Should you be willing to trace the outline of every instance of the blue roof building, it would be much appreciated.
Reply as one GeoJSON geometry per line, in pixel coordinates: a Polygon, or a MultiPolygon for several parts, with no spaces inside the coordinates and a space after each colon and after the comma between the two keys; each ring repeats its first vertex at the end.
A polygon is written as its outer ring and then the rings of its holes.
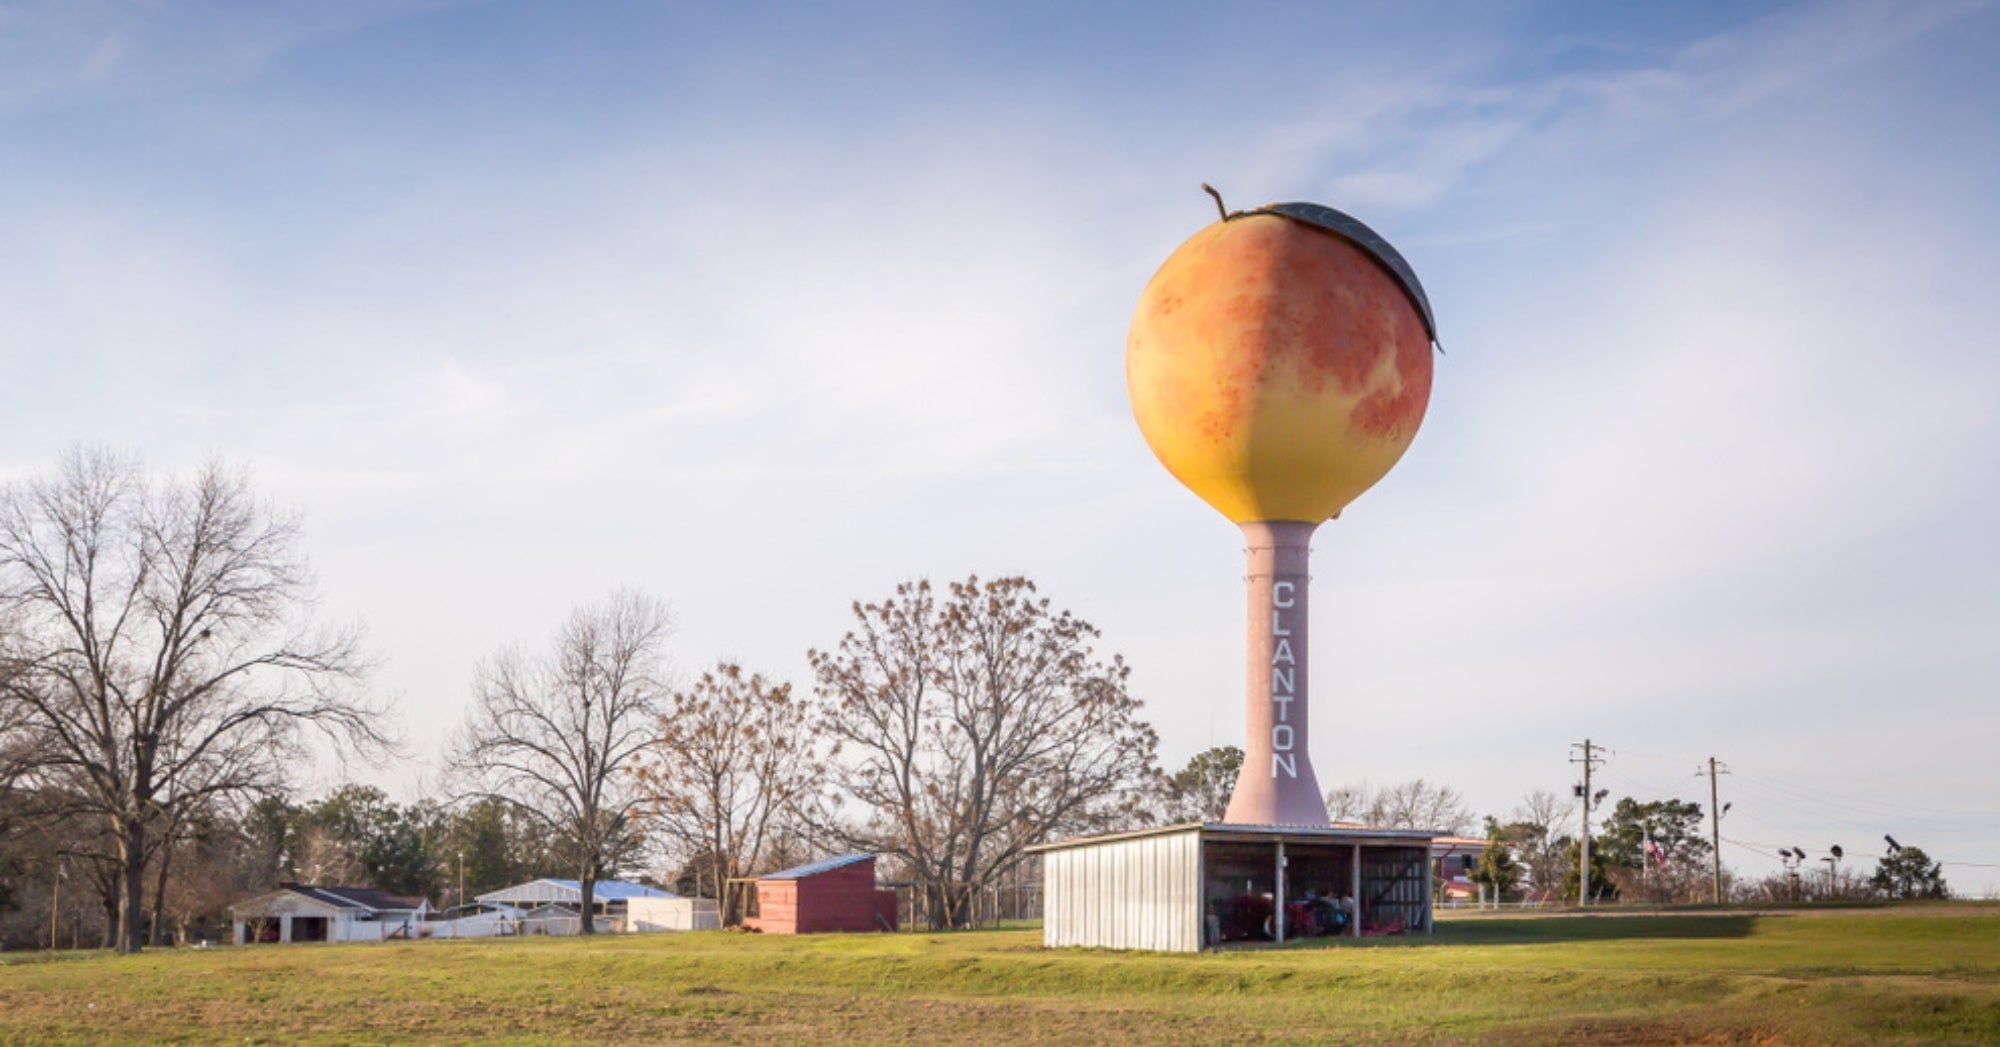
{"type": "MultiPolygon", "coordinates": [[[[478,902],[528,908],[545,905],[562,905],[574,910],[581,905],[581,886],[578,880],[545,878],[475,896],[478,902]]],[[[598,880],[593,883],[593,907],[597,914],[605,914],[633,898],[675,898],[675,893],[638,883],[612,880],[598,880]]]]}

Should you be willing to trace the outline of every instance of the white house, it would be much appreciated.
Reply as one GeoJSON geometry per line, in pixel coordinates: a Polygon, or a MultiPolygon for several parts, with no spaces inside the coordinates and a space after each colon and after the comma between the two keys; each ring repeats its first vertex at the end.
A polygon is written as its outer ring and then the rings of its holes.
{"type": "Polygon", "coordinates": [[[399,937],[413,937],[432,909],[426,899],[399,896],[371,888],[281,883],[278,889],[230,906],[236,944],[332,941],[378,941],[399,937]]]}

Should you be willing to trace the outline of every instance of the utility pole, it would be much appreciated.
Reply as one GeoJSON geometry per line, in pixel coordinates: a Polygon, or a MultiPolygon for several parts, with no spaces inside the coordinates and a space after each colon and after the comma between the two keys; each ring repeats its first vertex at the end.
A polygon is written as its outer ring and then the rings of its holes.
{"type": "Polygon", "coordinates": [[[1582,826],[1579,907],[1588,906],[1590,894],[1590,814],[1592,805],[1591,774],[1596,763],[1601,761],[1601,757],[1594,755],[1602,747],[1595,747],[1587,737],[1580,745],[1571,744],[1573,750],[1580,749],[1582,753],[1580,758],[1572,754],[1569,762],[1582,764],[1583,770],[1583,784],[1581,788],[1582,826]]]}
{"type": "MultiPolygon", "coordinates": [[[[1730,772],[1714,756],[1707,759],[1706,776],[1710,779],[1711,791],[1712,854],[1712,876],[1714,903],[1719,907],[1722,903],[1722,892],[1720,858],[1719,819],[1722,813],[1718,800],[1718,775],[1730,772]]],[[[1703,775],[1703,771],[1698,768],[1697,775],[1703,775]]]]}

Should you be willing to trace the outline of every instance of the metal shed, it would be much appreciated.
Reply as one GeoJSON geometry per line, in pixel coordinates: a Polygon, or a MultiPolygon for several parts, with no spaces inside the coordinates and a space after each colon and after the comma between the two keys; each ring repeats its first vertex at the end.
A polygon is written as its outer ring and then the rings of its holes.
{"type": "Polygon", "coordinates": [[[1044,945],[1190,951],[1241,941],[1280,940],[1315,934],[1428,933],[1432,930],[1430,832],[1356,827],[1262,826],[1210,823],[1178,825],[1048,844],[1033,849],[1044,857],[1044,945]]]}

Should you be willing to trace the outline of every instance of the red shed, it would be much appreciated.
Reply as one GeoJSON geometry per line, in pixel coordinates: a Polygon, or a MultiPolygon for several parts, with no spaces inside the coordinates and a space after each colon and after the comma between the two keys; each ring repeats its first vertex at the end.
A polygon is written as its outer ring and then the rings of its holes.
{"type": "Polygon", "coordinates": [[[875,888],[875,855],[853,854],[816,861],[762,877],[757,880],[758,916],[744,919],[745,927],[766,933],[853,932],[896,929],[896,897],[894,891],[875,888]]]}

